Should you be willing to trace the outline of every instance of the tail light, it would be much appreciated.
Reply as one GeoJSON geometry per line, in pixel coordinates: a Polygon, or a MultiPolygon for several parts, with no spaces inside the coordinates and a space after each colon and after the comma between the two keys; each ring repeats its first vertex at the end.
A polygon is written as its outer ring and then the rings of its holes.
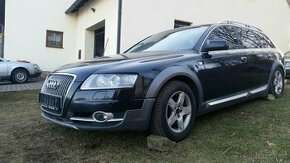
{"type": "Polygon", "coordinates": [[[29,61],[23,60],[17,60],[17,62],[27,63],[31,63],[29,61]]]}

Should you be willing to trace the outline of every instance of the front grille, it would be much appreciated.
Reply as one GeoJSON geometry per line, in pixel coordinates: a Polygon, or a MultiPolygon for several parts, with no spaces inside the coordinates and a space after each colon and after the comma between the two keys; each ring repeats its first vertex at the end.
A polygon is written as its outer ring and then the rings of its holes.
{"type": "MultiPolygon", "coordinates": [[[[62,100],[61,101],[62,104],[64,103],[65,97],[68,90],[74,79],[74,76],[70,75],[54,74],[50,74],[45,81],[41,91],[42,94],[45,94],[55,96],[60,96],[62,100]],[[55,82],[55,84],[51,86],[49,86],[48,82],[55,82]]],[[[51,112],[51,110],[46,107],[41,107],[44,109],[51,112]]],[[[59,109],[59,113],[61,112],[62,108],[63,105],[61,105],[59,109]]],[[[50,98],[46,99],[49,100],[49,99],[50,98]]]]}
{"type": "Polygon", "coordinates": [[[44,93],[56,95],[64,97],[65,96],[70,85],[74,78],[73,76],[65,75],[53,74],[49,76],[44,83],[43,87],[41,92],[44,93]],[[50,88],[47,87],[47,82],[51,80],[56,81],[58,81],[59,86],[56,89],[50,88]]]}

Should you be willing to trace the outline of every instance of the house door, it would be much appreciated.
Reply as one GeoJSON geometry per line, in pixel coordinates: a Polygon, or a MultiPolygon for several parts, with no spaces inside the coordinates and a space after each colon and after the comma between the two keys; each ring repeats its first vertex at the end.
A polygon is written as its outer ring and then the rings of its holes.
{"type": "Polygon", "coordinates": [[[94,57],[100,57],[104,55],[104,50],[105,34],[105,27],[101,27],[103,28],[100,28],[96,30],[95,31],[94,46],[94,57]]]}

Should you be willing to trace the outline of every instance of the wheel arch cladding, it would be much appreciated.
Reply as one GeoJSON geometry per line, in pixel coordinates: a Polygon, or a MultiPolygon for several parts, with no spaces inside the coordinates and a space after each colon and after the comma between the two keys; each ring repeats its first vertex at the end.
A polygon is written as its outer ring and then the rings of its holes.
{"type": "Polygon", "coordinates": [[[155,78],[150,86],[146,95],[146,98],[156,98],[163,87],[164,85],[170,81],[175,80],[183,81],[184,82],[190,86],[194,93],[197,105],[202,104],[203,100],[203,91],[201,83],[196,74],[190,69],[186,67],[178,66],[173,66],[175,67],[171,67],[164,70],[155,78]]]}

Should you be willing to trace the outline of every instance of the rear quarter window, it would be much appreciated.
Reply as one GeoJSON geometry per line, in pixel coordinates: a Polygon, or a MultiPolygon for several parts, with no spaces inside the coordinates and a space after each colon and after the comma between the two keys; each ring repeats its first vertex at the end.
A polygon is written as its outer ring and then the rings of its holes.
{"type": "Polygon", "coordinates": [[[260,41],[262,48],[275,48],[274,44],[273,44],[269,38],[264,34],[259,32],[257,32],[257,35],[260,41]]]}

